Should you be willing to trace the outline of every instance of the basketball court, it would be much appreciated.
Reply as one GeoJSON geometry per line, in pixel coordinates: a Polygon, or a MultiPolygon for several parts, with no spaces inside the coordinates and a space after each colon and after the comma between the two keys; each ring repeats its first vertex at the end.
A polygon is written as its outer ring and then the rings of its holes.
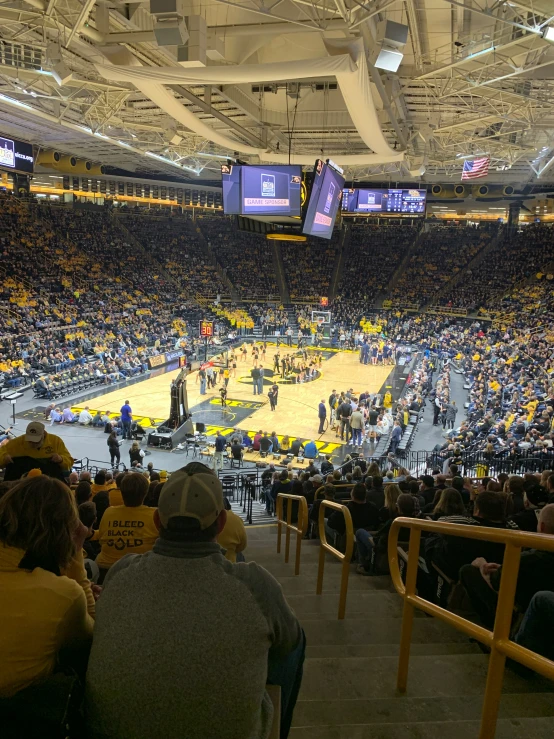
{"type": "MultiPolygon", "coordinates": [[[[293,438],[318,439],[333,446],[338,442],[334,431],[328,429],[322,436],[318,435],[318,405],[322,399],[326,404],[333,389],[340,391],[352,388],[355,395],[365,391],[371,393],[379,392],[393,369],[394,365],[361,365],[357,352],[337,351],[322,362],[319,379],[297,384],[278,382],[279,389],[277,409],[272,413],[267,397],[268,377],[265,382],[263,395],[254,395],[249,371],[253,368],[250,350],[246,361],[237,361],[236,377],[230,377],[227,396],[227,408],[223,409],[220,402],[219,385],[201,395],[196,371],[187,378],[188,401],[193,420],[220,428],[238,428],[248,431],[276,431],[279,436],[286,434],[293,438]]],[[[125,400],[129,400],[135,418],[140,422],[140,417],[148,417],[159,421],[168,418],[170,399],[170,384],[180,370],[177,369],[124,388],[102,394],[87,402],[91,409],[118,413],[125,400]]],[[[261,362],[266,370],[271,370],[277,347],[268,345],[265,361],[261,362]]],[[[280,346],[280,356],[294,352],[295,348],[280,346]]]]}

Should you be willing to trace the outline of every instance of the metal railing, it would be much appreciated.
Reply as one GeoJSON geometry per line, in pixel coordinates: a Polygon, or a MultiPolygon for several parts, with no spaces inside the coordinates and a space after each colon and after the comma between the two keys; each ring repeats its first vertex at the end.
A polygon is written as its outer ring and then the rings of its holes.
{"type": "Polygon", "coordinates": [[[281,547],[282,527],[286,526],[285,545],[285,564],[289,561],[291,531],[296,532],[296,536],[295,569],[294,574],[298,576],[300,568],[300,560],[302,540],[307,531],[308,523],[308,509],[306,497],[296,495],[279,493],[277,497],[276,506],[276,513],[278,530],[277,535],[277,553],[281,553],[281,547]],[[291,524],[293,501],[299,501],[297,526],[291,524]],[[292,501],[287,505],[287,512],[286,521],[283,517],[283,500],[286,499],[292,501]]]}
{"type": "Polygon", "coordinates": [[[353,525],[350,511],[347,506],[328,500],[322,500],[320,505],[318,525],[319,523],[320,548],[316,592],[320,596],[322,592],[325,561],[325,553],[329,552],[342,563],[341,582],[338,615],[339,620],[344,619],[345,613],[350,567],[354,544],[354,536],[353,525]],[[325,508],[331,508],[338,511],[342,511],[345,521],[345,553],[341,552],[327,542],[325,527],[325,508]]]}
{"type": "Polygon", "coordinates": [[[490,528],[474,527],[399,517],[393,522],[388,539],[388,554],[391,576],[396,590],[404,599],[404,604],[397,681],[397,687],[400,692],[406,692],[412,630],[415,607],[438,618],[491,648],[481,719],[480,739],[492,739],[495,734],[506,656],[550,679],[554,679],[554,662],[529,650],[510,640],[510,632],[522,547],[529,547],[554,552],[554,536],[490,528]],[[505,544],[505,548],[495,621],[493,632],[420,597],[416,593],[420,545],[422,531],[444,534],[505,544]],[[405,586],[400,573],[398,554],[398,536],[401,528],[410,528],[410,536],[405,586]]]}

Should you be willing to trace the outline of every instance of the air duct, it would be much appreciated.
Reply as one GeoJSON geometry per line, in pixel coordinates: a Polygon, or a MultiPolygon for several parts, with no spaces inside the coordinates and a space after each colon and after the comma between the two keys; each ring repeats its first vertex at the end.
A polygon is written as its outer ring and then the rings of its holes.
{"type": "Polygon", "coordinates": [[[62,155],[58,164],[56,168],[60,169],[64,169],[72,173],[76,173],[77,171],[78,160],[75,156],[71,155],[62,155]]]}
{"type": "Polygon", "coordinates": [[[54,150],[48,150],[44,151],[41,151],[38,155],[36,163],[38,165],[46,167],[57,168],[61,159],[61,154],[54,150]]]}
{"type": "Polygon", "coordinates": [[[104,175],[106,171],[104,165],[96,164],[91,163],[91,168],[88,173],[92,176],[97,176],[104,175]]]}
{"type": "Polygon", "coordinates": [[[465,198],[468,194],[464,185],[456,185],[454,188],[454,194],[456,198],[460,198],[461,199],[465,198]]]}
{"type": "Polygon", "coordinates": [[[488,195],[490,191],[490,187],[487,185],[481,185],[479,186],[477,185],[473,187],[473,195],[476,197],[484,197],[488,195]]]}
{"type": "Polygon", "coordinates": [[[472,190],[474,197],[484,199],[500,199],[503,197],[510,197],[515,196],[515,188],[510,185],[505,186],[495,185],[481,185],[479,186],[474,186],[472,190]]]}
{"type": "Polygon", "coordinates": [[[455,187],[452,185],[437,185],[432,186],[431,194],[440,199],[452,199],[457,197],[455,191],[455,187]]]}

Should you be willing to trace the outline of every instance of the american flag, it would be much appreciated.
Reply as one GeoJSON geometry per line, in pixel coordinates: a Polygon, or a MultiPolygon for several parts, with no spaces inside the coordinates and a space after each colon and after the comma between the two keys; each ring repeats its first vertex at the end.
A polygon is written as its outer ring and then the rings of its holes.
{"type": "Polygon", "coordinates": [[[486,176],[489,170],[490,158],[488,157],[484,157],[473,160],[464,161],[461,181],[475,179],[486,176]]]}

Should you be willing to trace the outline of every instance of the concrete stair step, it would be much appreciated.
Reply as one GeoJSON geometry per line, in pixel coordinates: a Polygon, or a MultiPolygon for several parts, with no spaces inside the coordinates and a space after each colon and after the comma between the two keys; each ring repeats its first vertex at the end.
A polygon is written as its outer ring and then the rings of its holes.
{"type": "MultiPolygon", "coordinates": [[[[400,695],[396,697],[370,700],[354,699],[341,701],[337,700],[326,700],[299,701],[294,714],[294,725],[298,727],[321,727],[330,726],[334,723],[346,725],[420,724],[425,723],[433,716],[433,722],[452,722],[479,721],[481,717],[483,695],[436,697],[432,696],[413,698],[400,695]]],[[[499,714],[500,719],[547,717],[554,715],[554,704],[551,693],[534,693],[524,695],[510,693],[502,696],[499,714]]]]}
{"type": "MultiPolygon", "coordinates": [[[[366,657],[374,659],[384,656],[399,656],[399,644],[384,644],[342,645],[317,645],[313,646],[308,644],[306,653],[308,658],[329,657],[339,658],[344,657],[366,657]]],[[[482,654],[477,644],[468,641],[464,642],[415,643],[411,645],[411,655],[420,656],[459,654],[482,654]]]]}
{"type": "MultiPolygon", "coordinates": [[[[398,618],[402,617],[403,600],[398,594],[385,591],[374,590],[369,592],[357,592],[351,603],[347,603],[347,619],[357,618],[372,623],[378,618],[388,618],[393,617],[398,618]]],[[[338,602],[336,597],[308,593],[301,595],[291,595],[287,597],[287,601],[301,620],[321,618],[332,619],[336,617],[338,602]]],[[[415,612],[420,617],[426,618],[422,612],[415,612]]]]}
{"type": "MultiPolygon", "coordinates": [[[[289,734],[289,739],[355,739],[478,739],[479,733],[480,721],[447,722],[438,722],[406,723],[402,725],[388,724],[354,725],[348,724],[318,727],[314,734],[314,727],[293,727],[289,734]]],[[[502,719],[498,721],[495,739],[521,739],[526,736],[536,739],[552,739],[552,718],[532,718],[530,719],[502,719]]]]}
{"type": "MultiPolygon", "coordinates": [[[[324,618],[320,617],[310,618],[302,617],[301,622],[306,634],[307,643],[309,647],[347,646],[388,645],[399,645],[402,618],[392,616],[372,618],[369,614],[362,617],[348,618],[348,603],[347,605],[347,618],[341,621],[336,618],[324,618]]],[[[446,624],[423,615],[414,619],[412,638],[412,644],[439,643],[470,643],[467,636],[446,624]]],[[[338,610],[338,597],[333,604],[338,610]]]]}
{"type": "MultiPolygon", "coordinates": [[[[354,699],[375,700],[399,698],[396,687],[397,657],[382,656],[378,659],[357,657],[341,658],[331,657],[306,659],[304,667],[304,673],[299,701],[350,701],[354,699]]],[[[489,657],[483,654],[413,656],[410,661],[407,697],[438,698],[456,696],[465,697],[482,696],[484,691],[489,657]]],[[[553,684],[542,678],[526,679],[507,669],[504,676],[503,693],[548,693],[553,701],[553,684]]],[[[335,723],[342,723],[337,715],[335,723]]]]}
{"type": "MultiPolygon", "coordinates": [[[[316,583],[316,575],[302,575],[302,572],[299,576],[279,577],[278,579],[286,595],[315,593],[316,583]]],[[[349,595],[359,591],[380,590],[391,591],[392,586],[390,578],[381,578],[363,577],[351,572],[349,579],[348,591],[349,595]]],[[[339,568],[335,571],[327,571],[327,567],[323,579],[322,593],[333,594],[338,598],[339,594],[341,578],[339,568]]]]}

